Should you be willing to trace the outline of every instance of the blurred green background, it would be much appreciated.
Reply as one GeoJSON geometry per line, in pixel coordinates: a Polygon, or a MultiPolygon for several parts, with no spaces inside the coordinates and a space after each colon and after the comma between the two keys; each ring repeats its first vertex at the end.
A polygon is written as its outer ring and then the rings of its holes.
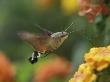
{"type": "MultiPolygon", "coordinates": [[[[52,0],[54,1],[47,4],[39,5],[38,4],[40,3],[36,2],[41,0],[0,0],[0,50],[6,53],[6,55],[16,67],[16,72],[17,72],[16,76],[17,82],[32,82],[32,79],[33,69],[35,69],[35,66],[41,63],[46,60],[46,58],[40,59],[42,60],[38,62],[38,64],[34,65],[29,64],[28,60],[26,59],[32,54],[33,50],[33,49],[23,41],[17,36],[17,32],[22,31],[27,31],[38,34],[42,33],[35,25],[35,24],[39,24],[42,27],[52,31],[53,32],[63,31],[65,29],[73,22],[74,23],[68,31],[69,32],[73,30],[74,32],[69,35],[69,37],[59,49],[56,50],[58,51],[52,52],[58,55],[61,55],[68,59],[71,62],[75,70],[78,66],[78,65],[82,63],[84,54],[85,53],[92,47],[101,46],[105,46],[110,44],[110,15],[106,16],[100,15],[95,19],[94,23],[88,23],[88,21],[86,17],[82,17],[78,15],[78,12],[72,11],[70,12],[73,14],[67,14],[63,13],[68,11],[63,11],[61,7],[61,0],[52,0]]],[[[51,56],[50,54],[48,57],[51,56]]],[[[57,81],[54,82],[58,82],[58,79],[57,81]]]]}

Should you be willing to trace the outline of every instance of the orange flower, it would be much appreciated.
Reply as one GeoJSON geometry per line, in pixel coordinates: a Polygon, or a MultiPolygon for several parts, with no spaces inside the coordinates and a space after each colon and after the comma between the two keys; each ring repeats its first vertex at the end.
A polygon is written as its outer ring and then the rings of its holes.
{"type": "Polygon", "coordinates": [[[86,64],[81,64],[78,70],[75,74],[74,77],[68,82],[92,82],[96,80],[96,75],[95,75],[93,70],[91,66],[89,64],[85,63],[86,64]]]}
{"type": "Polygon", "coordinates": [[[71,67],[70,63],[66,60],[62,58],[57,57],[53,59],[48,61],[47,63],[42,65],[43,66],[40,66],[35,75],[35,82],[48,82],[50,78],[55,77],[53,76],[57,76],[61,78],[66,77],[70,72],[71,67]]]}
{"type": "Polygon", "coordinates": [[[106,4],[103,4],[105,3],[101,0],[79,0],[80,8],[79,14],[80,16],[87,15],[89,22],[93,22],[93,21],[97,15],[98,16],[101,12],[102,13],[105,15],[109,14],[108,13],[108,6],[107,8],[106,4]]]}
{"type": "Polygon", "coordinates": [[[54,1],[52,0],[37,0],[33,1],[35,4],[36,5],[37,3],[37,7],[38,5],[40,9],[46,9],[53,5],[54,1]]]}
{"type": "Polygon", "coordinates": [[[110,46],[106,47],[92,48],[90,51],[90,52],[85,55],[85,61],[91,65],[93,67],[95,67],[93,68],[99,71],[103,70],[103,69],[108,67],[110,63],[110,46]]]}
{"type": "Polygon", "coordinates": [[[13,82],[14,80],[15,74],[15,70],[13,66],[12,64],[11,66],[11,64],[4,54],[5,53],[0,52],[0,82],[13,82]]]}

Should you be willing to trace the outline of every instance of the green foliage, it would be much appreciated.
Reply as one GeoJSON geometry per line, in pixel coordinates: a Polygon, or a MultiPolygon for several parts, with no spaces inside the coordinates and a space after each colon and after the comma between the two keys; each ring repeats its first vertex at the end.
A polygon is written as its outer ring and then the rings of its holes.
{"type": "Polygon", "coordinates": [[[32,75],[34,67],[28,63],[27,64],[25,63],[23,64],[22,62],[17,64],[16,65],[17,70],[16,68],[17,72],[17,74],[16,79],[17,77],[17,82],[28,82],[32,81],[32,75]]]}

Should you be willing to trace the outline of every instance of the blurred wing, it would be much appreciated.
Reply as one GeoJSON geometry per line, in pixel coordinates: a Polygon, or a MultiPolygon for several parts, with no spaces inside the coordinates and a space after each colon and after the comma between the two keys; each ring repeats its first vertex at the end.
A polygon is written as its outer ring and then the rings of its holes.
{"type": "Polygon", "coordinates": [[[19,32],[18,34],[20,38],[27,42],[33,46],[34,49],[35,47],[35,49],[40,51],[40,50],[44,49],[45,46],[44,46],[46,42],[49,37],[50,36],[44,36],[46,35],[42,36],[38,36],[28,32],[19,32]]]}
{"type": "Polygon", "coordinates": [[[50,35],[54,33],[46,29],[41,27],[40,25],[36,24],[35,24],[40,30],[44,32],[48,35],[50,36],[50,35]]]}

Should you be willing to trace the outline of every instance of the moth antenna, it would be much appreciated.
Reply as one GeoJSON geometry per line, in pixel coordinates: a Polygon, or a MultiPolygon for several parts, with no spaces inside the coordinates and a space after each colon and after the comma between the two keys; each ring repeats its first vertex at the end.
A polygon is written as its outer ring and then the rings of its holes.
{"type": "Polygon", "coordinates": [[[64,30],[66,31],[75,23],[73,22],[64,30]]]}
{"type": "MultiPolygon", "coordinates": [[[[74,21],[73,19],[73,21],[69,27],[74,24],[74,28],[72,28],[72,30],[68,33],[70,34],[77,31],[82,30],[82,28],[78,28],[80,24],[77,24],[79,20],[76,16],[74,21]]],[[[82,25],[81,24],[81,26],[82,26],[82,25]]],[[[68,29],[68,28],[67,27],[67,29],[68,29]]]]}
{"type": "Polygon", "coordinates": [[[82,28],[78,29],[75,30],[74,28],[71,32],[68,33],[70,34],[77,31],[82,30],[82,28]]]}
{"type": "Polygon", "coordinates": [[[73,30],[68,33],[70,34],[77,31],[82,30],[84,30],[82,28],[78,29],[74,28],[73,30]],[[75,29],[76,29],[76,30],[75,31],[75,29]]]}

